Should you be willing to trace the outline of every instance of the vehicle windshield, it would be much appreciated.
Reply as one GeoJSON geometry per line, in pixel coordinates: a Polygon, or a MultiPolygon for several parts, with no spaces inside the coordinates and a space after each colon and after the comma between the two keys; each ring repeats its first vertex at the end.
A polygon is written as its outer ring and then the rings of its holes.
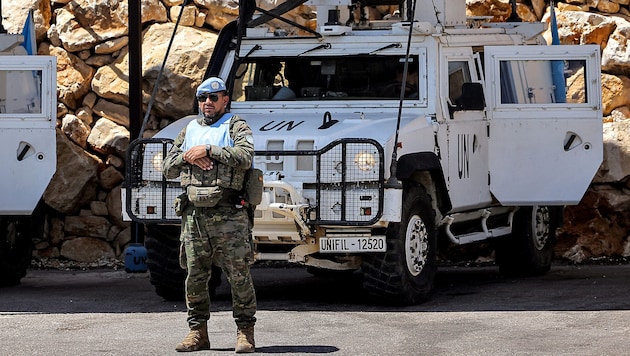
{"type": "MultiPolygon", "coordinates": [[[[288,100],[296,101],[313,100],[357,100],[396,99],[400,98],[405,60],[405,56],[384,56],[366,55],[364,56],[267,58],[249,58],[238,67],[232,98],[235,101],[288,100]]],[[[405,97],[412,99],[418,98],[418,56],[409,57],[406,82],[404,89],[405,97]]]]}

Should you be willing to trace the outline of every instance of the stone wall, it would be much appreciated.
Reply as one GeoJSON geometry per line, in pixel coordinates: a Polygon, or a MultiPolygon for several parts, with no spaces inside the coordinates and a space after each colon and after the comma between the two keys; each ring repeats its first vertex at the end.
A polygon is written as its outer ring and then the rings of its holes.
{"type": "MultiPolygon", "coordinates": [[[[20,32],[29,9],[34,9],[39,54],[54,54],[58,59],[57,171],[43,197],[49,209],[45,239],[36,242],[35,257],[39,259],[58,258],[82,262],[123,259],[121,255],[132,238],[129,223],[122,221],[120,194],[124,171],[126,147],[133,138],[129,134],[127,0],[2,0],[3,25],[10,32],[20,32]]],[[[563,44],[598,44],[602,49],[602,85],[604,117],[605,160],[581,204],[566,208],[565,222],[557,249],[557,255],[578,262],[602,256],[630,256],[628,239],[630,229],[628,183],[630,172],[629,148],[630,102],[630,52],[626,47],[630,34],[629,0],[567,0],[556,5],[560,39],[563,44]]],[[[192,111],[191,99],[209,61],[219,30],[238,15],[237,2],[221,0],[195,0],[183,7],[180,23],[143,135],[148,138],[170,123],[192,111]]],[[[142,0],[143,46],[143,102],[146,110],[176,20],[182,10],[183,0],[142,0]]],[[[512,13],[508,0],[467,0],[468,16],[493,16],[493,21],[505,21],[512,13]]],[[[518,3],[517,12],[524,21],[549,21],[548,4],[545,0],[525,0],[518,3]]],[[[293,21],[312,28],[315,15],[309,7],[301,6],[287,15],[293,21]]],[[[377,18],[389,14],[395,8],[384,6],[369,9],[371,16],[377,18]]],[[[259,6],[270,9],[272,0],[260,0],[259,6]]]]}

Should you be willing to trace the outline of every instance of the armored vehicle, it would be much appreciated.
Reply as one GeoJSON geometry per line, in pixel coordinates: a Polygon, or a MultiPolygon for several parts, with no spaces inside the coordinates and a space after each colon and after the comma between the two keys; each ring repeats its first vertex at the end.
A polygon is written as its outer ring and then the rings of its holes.
{"type": "MultiPolygon", "coordinates": [[[[465,0],[403,1],[399,12],[374,21],[368,17],[368,6],[399,4],[395,1],[313,0],[304,4],[316,7],[316,25],[308,27],[282,16],[305,1],[288,1],[271,10],[258,9],[251,0],[240,3],[240,19],[221,30],[206,76],[217,75],[226,80],[232,98],[230,111],[246,119],[255,133],[255,167],[264,172],[264,195],[254,214],[253,237],[256,261],[285,261],[306,266],[313,273],[329,271],[360,271],[366,292],[384,301],[408,304],[424,301],[432,289],[437,267],[437,250],[486,240],[496,245],[496,261],[502,272],[517,275],[543,274],[550,269],[556,230],[562,222],[563,206],[580,202],[602,160],[602,125],[599,47],[595,46],[547,45],[543,38],[545,23],[507,22],[495,23],[484,17],[467,18],[465,0]],[[273,26],[280,22],[292,24],[294,31],[273,26]]],[[[149,269],[158,294],[169,297],[181,294],[184,273],[177,264],[179,229],[172,202],[182,191],[178,181],[163,178],[159,164],[177,134],[191,118],[173,122],[152,139],[135,140],[130,147],[124,195],[127,217],[148,226],[149,269]]]]}
{"type": "Polygon", "coordinates": [[[16,285],[26,273],[32,254],[32,238],[42,238],[44,221],[38,209],[41,197],[56,169],[56,137],[55,133],[56,117],[56,57],[30,54],[36,50],[34,37],[29,37],[26,30],[24,34],[8,34],[0,23],[0,148],[1,154],[0,188],[0,286],[16,285]]]}

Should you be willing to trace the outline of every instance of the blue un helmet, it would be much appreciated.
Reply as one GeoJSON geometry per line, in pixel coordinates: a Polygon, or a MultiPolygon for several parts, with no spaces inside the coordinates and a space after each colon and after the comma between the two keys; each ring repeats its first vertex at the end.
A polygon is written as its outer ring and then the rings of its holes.
{"type": "Polygon", "coordinates": [[[225,83],[221,78],[215,77],[210,77],[201,83],[198,87],[196,92],[196,96],[205,93],[215,93],[217,92],[226,91],[226,87],[225,83]]]}

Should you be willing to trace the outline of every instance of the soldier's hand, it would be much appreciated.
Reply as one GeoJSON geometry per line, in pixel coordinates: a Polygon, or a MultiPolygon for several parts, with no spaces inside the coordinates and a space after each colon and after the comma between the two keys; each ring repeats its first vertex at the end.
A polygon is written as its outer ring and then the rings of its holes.
{"type": "Polygon", "coordinates": [[[207,154],[206,150],[205,145],[198,145],[191,148],[185,152],[183,154],[183,158],[186,162],[195,164],[194,163],[195,161],[201,158],[206,157],[207,159],[207,154]]]}
{"type": "Polygon", "coordinates": [[[195,160],[191,163],[199,167],[204,170],[209,170],[213,169],[213,160],[207,157],[203,157],[195,160]]]}

